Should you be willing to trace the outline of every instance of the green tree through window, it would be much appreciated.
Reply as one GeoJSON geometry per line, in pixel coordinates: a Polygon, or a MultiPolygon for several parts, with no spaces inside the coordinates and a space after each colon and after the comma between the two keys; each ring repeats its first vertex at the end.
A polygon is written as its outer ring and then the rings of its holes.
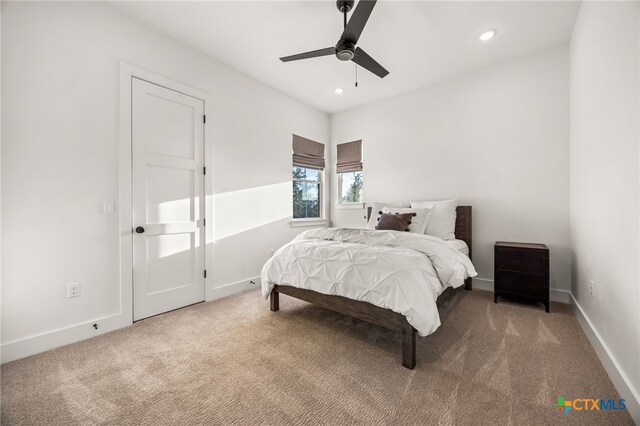
{"type": "Polygon", "coordinates": [[[350,172],[339,174],[340,181],[339,184],[340,192],[339,199],[341,203],[362,203],[363,195],[363,179],[362,172],[350,172]]]}
{"type": "Polygon", "coordinates": [[[292,188],[293,202],[293,219],[308,218],[320,218],[321,195],[322,175],[322,171],[320,170],[294,166],[292,170],[292,176],[293,184],[292,188]]]}

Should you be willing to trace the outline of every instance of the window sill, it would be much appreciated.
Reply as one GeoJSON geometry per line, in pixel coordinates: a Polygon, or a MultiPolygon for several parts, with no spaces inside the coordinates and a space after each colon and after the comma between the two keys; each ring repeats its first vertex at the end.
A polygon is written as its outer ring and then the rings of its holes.
{"type": "Polygon", "coordinates": [[[365,205],[364,203],[340,203],[336,204],[336,209],[364,209],[365,205]]]}
{"type": "Polygon", "coordinates": [[[328,226],[328,220],[324,219],[293,219],[290,223],[291,228],[304,227],[317,227],[328,226]]]}

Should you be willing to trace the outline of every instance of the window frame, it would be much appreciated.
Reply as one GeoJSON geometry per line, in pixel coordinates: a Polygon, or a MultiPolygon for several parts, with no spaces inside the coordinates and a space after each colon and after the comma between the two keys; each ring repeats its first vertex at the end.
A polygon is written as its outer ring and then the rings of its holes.
{"type": "Polygon", "coordinates": [[[299,166],[292,164],[291,169],[291,177],[292,187],[294,182],[301,182],[315,184],[319,184],[318,195],[319,217],[295,218],[293,216],[293,192],[292,195],[292,214],[291,227],[317,226],[326,225],[327,221],[326,216],[326,207],[325,202],[326,198],[325,193],[325,169],[318,169],[310,167],[299,166]],[[293,169],[296,167],[318,171],[318,180],[308,179],[297,179],[293,177],[293,169]]]}

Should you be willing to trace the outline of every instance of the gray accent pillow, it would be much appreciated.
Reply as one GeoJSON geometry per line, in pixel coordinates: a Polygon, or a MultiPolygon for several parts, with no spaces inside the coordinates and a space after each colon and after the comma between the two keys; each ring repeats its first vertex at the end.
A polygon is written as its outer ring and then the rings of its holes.
{"type": "Polygon", "coordinates": [[[377,230],[385,230],[404,231],[408,232],[413,218],[416,214],[414,213],[393,214],[380,212],[380,217],[378,218],[378,222],[375,228],[377,230]]]}

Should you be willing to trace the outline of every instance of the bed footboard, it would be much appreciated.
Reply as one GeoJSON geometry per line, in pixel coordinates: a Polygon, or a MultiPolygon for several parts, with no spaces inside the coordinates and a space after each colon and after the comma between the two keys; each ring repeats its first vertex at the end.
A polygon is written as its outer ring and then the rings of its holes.
{"type": "Polygon", "coordinates": [[[279,309],[279,292],[343,314],[352,316],[397,332],[401,333],[402,345],[402,366],[412,370],[416,364],[416,330],[401,314],[364,302],[333,295],[327,295],[310,290],[287,286],[276,285],[270,295],[270,309],[275,312],[279,309]]]}

